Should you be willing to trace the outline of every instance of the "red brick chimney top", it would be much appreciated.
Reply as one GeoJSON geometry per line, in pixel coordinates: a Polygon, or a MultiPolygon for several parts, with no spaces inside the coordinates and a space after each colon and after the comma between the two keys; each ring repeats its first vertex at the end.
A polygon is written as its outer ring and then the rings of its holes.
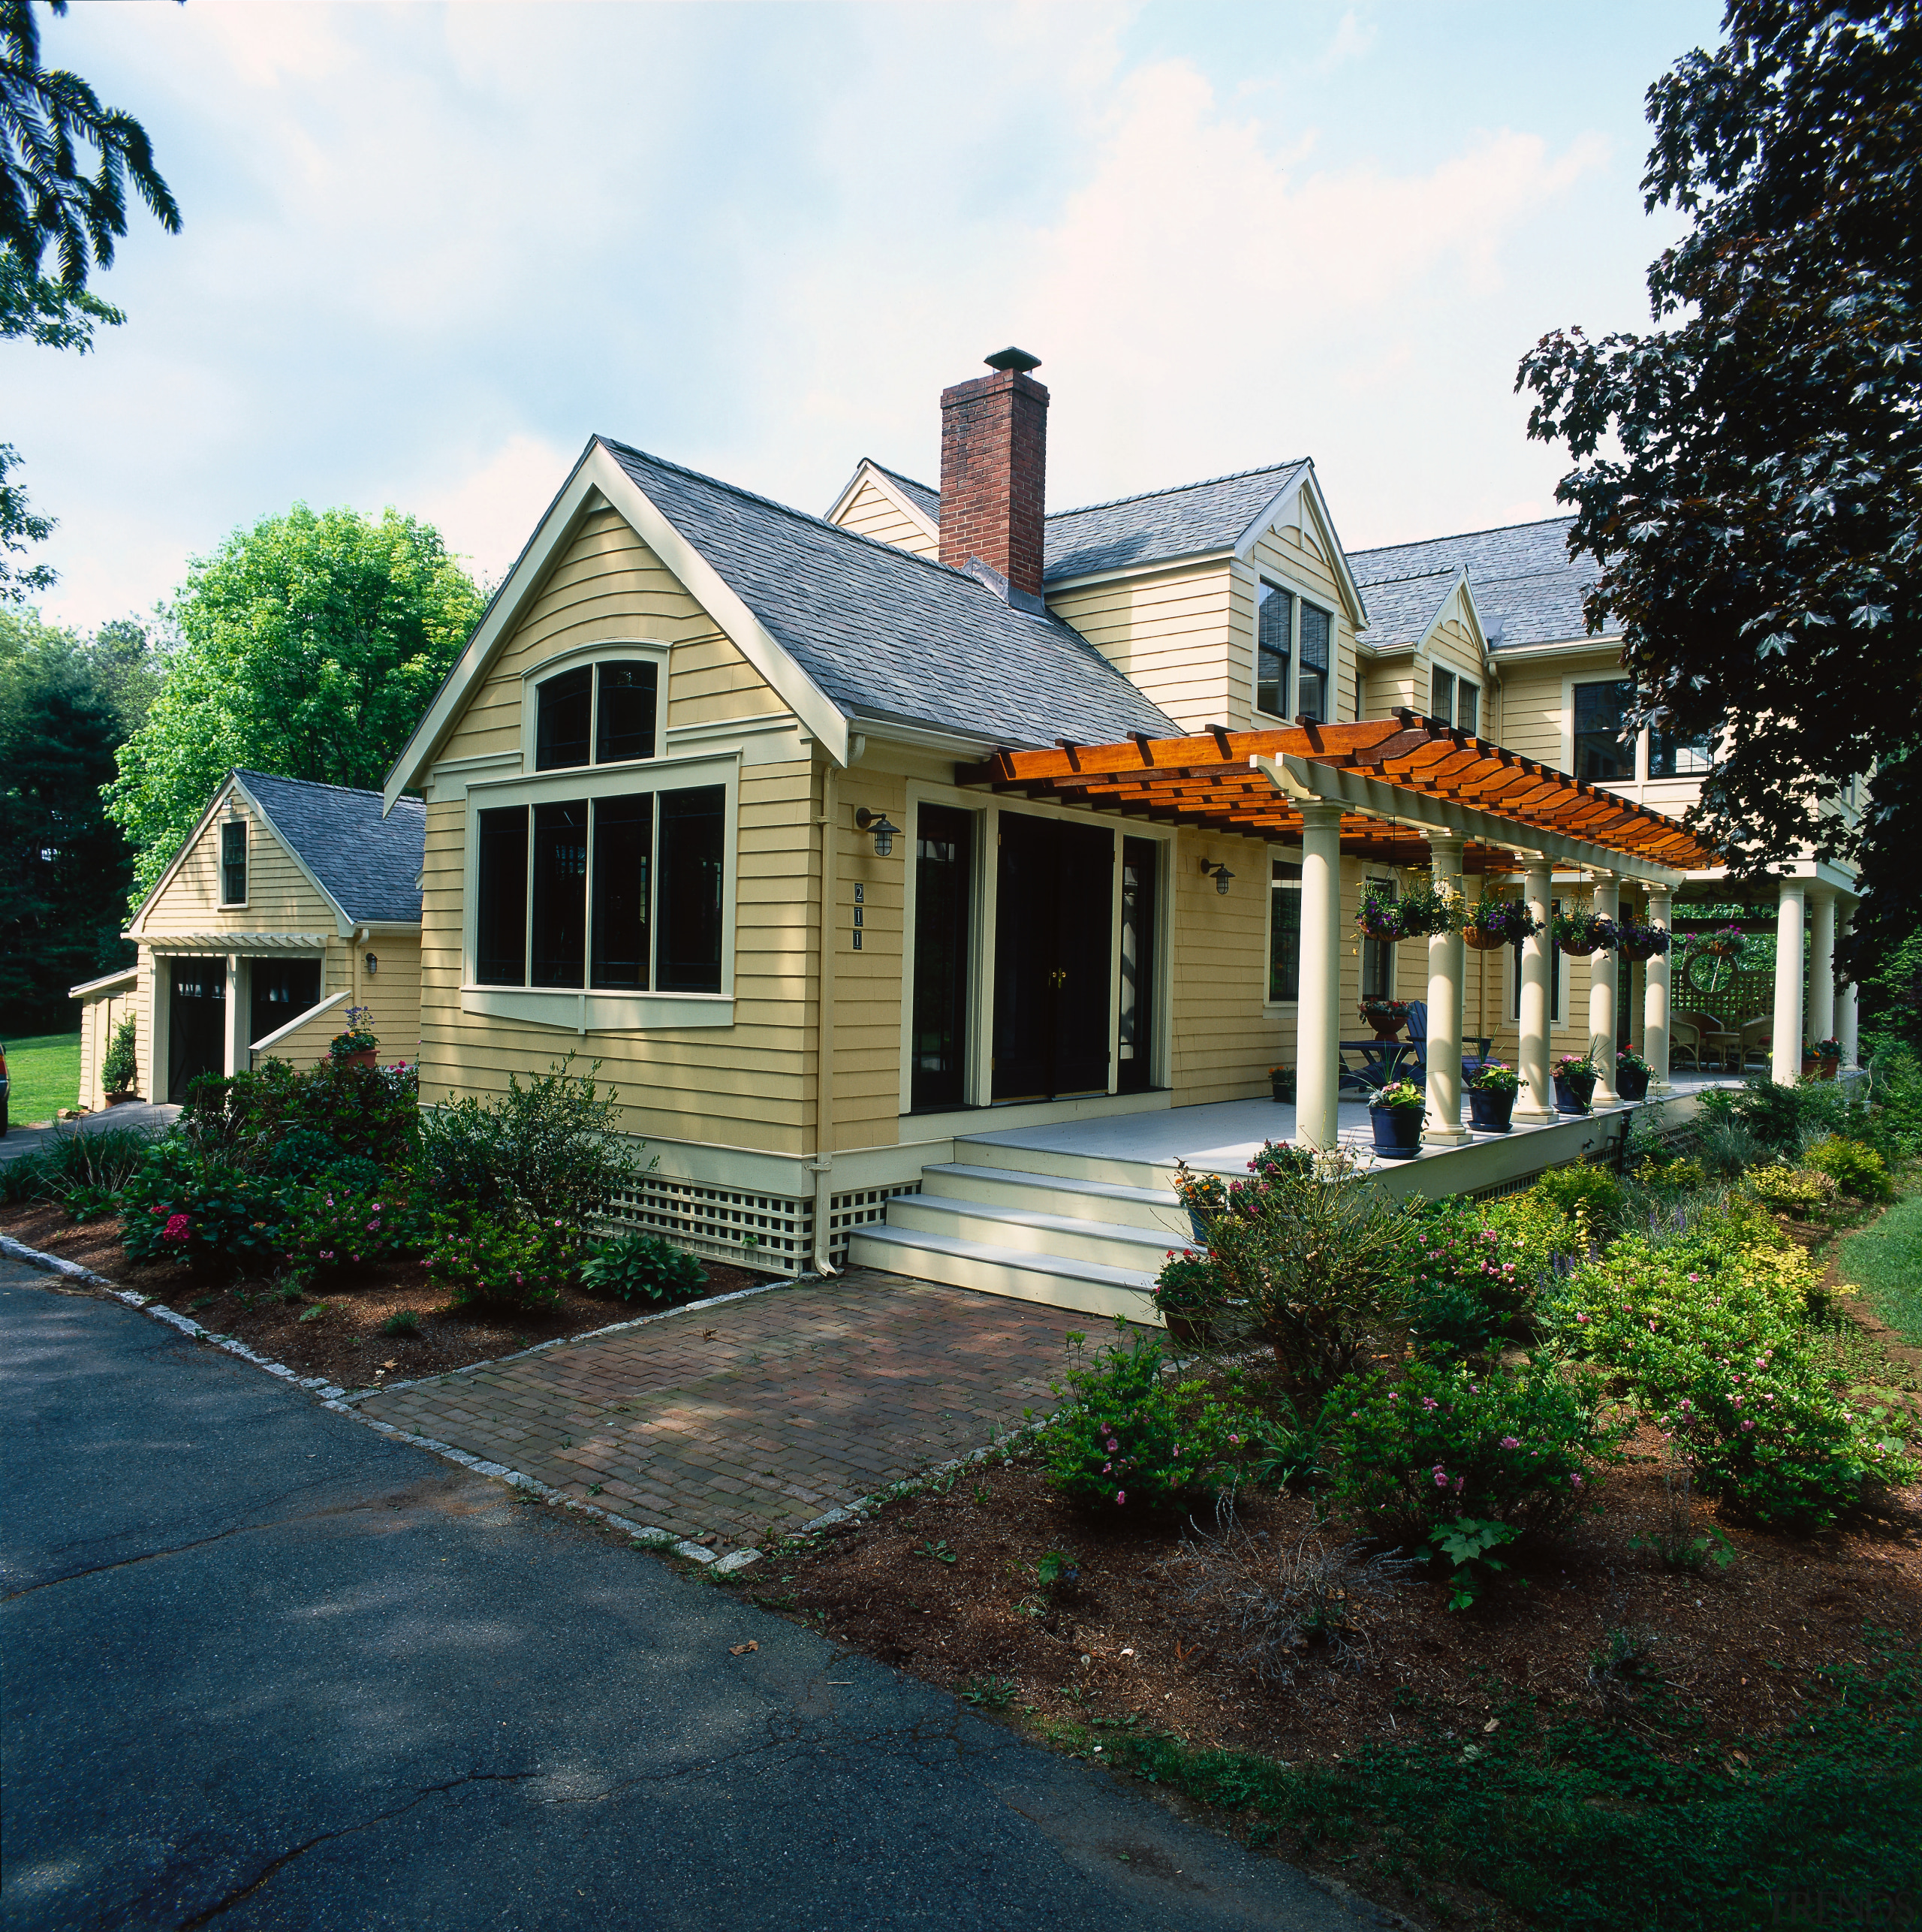
{"type": "Polygon", "coordinates": [[[1026,372],[1039,366],[1038,358],[1011,348],[986,359],[994,373],[953,386],[943,391],[939,559],[959,569],[978,559],[1005,579],[1015,592],[1038,600],[1041,595],[1045,507],[1046,414],[1050,392],[1026,372]]]}

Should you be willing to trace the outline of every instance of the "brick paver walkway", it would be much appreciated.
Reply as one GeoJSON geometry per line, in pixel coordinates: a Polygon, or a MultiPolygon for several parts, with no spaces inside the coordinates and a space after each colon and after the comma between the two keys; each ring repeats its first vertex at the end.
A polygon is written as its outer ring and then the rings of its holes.
{"type": "Polygon", "coordinates": [[[367,1397],[358,1405],[366,1415],[449,1444],[640,1521],[689,1536],[716,1531],[725,1545],[746,1545],[987,1442],[1021,1421],[1023,1409],[1052,1405],[1047,1385],[1062,1367],[1064,1334],[1098,1325],[1088,1316],[859,1270],[830,1284],[777,1289],[750,1298],[367,1397]]]}

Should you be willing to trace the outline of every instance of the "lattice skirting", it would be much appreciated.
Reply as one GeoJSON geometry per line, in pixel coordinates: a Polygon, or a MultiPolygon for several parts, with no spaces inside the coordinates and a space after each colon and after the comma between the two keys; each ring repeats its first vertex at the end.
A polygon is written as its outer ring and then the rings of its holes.
{"type": "MultiPolygon", "coordinates": [[[[815,1236],[813,1197],[772,1194],[650,1174],[614,1198],[608,1218],[617,1225],[651,1232],[704,1258],[789,1275],[806,1273],[812,1265],[815,1236]]],[[[830,1258],[837,1266],[845,1264],[851,1231],[884,1219],[889,1198],[919,1190],[917,1181],[836,1193],[830,1195],[830,1258]]]]}

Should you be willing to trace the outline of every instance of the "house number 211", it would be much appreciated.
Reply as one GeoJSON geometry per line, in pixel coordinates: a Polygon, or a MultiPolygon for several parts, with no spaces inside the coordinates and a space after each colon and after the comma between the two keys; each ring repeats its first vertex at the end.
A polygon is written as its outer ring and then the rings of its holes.
{"type": "Polygon", "coordinates": [[[863,938],[863,930],[864,915],[864,883],[856,882],[853,888],[854,908],[853,914],[852,945],[854,950],[862,950],[863,938]]]}

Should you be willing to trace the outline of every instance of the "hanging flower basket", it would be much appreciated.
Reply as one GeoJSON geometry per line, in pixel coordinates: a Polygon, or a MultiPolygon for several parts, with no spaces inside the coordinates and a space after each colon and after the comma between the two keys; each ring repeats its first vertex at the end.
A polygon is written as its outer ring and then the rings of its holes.
{"type": "Polygon", "coordinates": [[[1739,960],[1743,953],[1746,936],[1740,925],[1731,924],[1686,936],[1686,945],[1690,956],[1731,961],[1739,960]]]}
{"type": "Polygon", "coordinates": [[[1439,891],[1426,882],[1411,889],[1398,903],[1405,933],[1411,938],[1445,934],[1458,928],[1464,915],[1460,897],[1439,891]]]}
{"type": "Polygon", "coordinates": [[[1571,957],[1588,957],[1599,950],[1613,951],[1619,942],[1619,931],[1615,920],[1590,911],[1571,913],[1559,912],[1553,915],[1550,928],[1560,951],[1571,957]]]}
{"type": "Polygon", "coordinates": [[[1462,930],[1466,945],[1478,951],[1499,950],[1541,931],[1541,925],[1525,901],[1484,898],[1466,913],[1462,930]]]}
{"type": "Polygon", "coordinates": [[[1356,924],[1364,938],[1391,944],[1411,935],[1411,930],[1405,923],[1401,903],[1366,889],[1356,918],[1356,924]]]}
{"type": "Polygon", "coordinates": [[[1623,957],[1637,963],[1668,952],[1672,944],[1671,936],[1667,928],[1631,915],[1619,921],[1617,949],[1623,957]]]}
{"type": "Polygon", "coordinates": [[[1378,996],[1369,996],[1362,999],[1359,1009],[1362,1020],[1372,1028],[1376,1040],[1395,1040],[1408,1018],[1409,1008],[1407,1003],[1378,996]]]}

